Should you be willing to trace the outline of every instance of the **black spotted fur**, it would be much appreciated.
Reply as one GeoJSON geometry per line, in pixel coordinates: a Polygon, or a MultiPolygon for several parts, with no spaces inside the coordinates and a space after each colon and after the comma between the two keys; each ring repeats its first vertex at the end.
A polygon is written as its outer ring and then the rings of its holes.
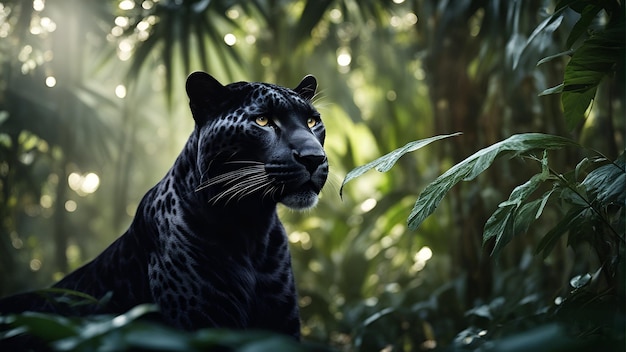
{"type": "Polygon", "coordinates": [[[196,126],[179,157],[164,178],[146,193],[128,230],[95,259],[52,286],[80,291],[99,299],[111,295],[100,305],[71,306],[40,299],[32,292],[11,297],[0,302],[0,314],[27,310],[50,311],[68,315],[84,315],[98,313],[122,313],[141,303],[157,303],[162,320],[171,325],[189,330],[206,327],[273,330],[299,338],[300,331],[299,314],[286,233],[275,211],[278,201],[296,210],[314,206],[328,173],[328,164],[323,148],[325,132],[320,116],[311,103],[317,82],[309,75],[293,90],[265,83],[239,82],[224,86],[206,73],[196,72],[187,79],[187,90],[196,126]],[[268,124],[259,123],[258,117],[267,117],[268,124]]]}

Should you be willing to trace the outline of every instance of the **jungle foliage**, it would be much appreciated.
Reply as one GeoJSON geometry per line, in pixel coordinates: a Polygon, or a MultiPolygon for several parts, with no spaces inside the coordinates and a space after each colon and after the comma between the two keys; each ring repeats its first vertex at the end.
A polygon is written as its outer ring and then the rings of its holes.
{"type": "Polygon", "coordinates": [[[439,1],[435,0],[363,1],[50,0],[1,1],[0,10],[0,295],[41,287],[96,255],[125,229],[142,194],[166,171],[193,126],[182,90],[185,75],[194,70],[207,70],[223,81],[260,80],[291,86],[307,73],[316,75],[323,91],[317,102],[329,134],[326,146],[333,174],[316,210],[303,214],[280,211],[288,230],[300,298],[304,345],[268,333],[213,330],[184,333],[142,319],[156,308],[142,305],[119,317],[97,316],[80,319],[33,313],[0,317],[4,342],[26,331],[52,350],[281,350],[616,351],[623,348],[626,328],[625,216],[626,204],[624,55],[625,5],[617,0],[500,1],[496,0],[439,1]]]}

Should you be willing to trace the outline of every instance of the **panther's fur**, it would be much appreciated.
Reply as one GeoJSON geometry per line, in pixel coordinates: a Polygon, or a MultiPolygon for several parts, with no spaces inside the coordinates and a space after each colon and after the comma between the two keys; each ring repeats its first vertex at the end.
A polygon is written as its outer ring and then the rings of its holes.
{"type": "Polygon", "coordinates": [[[266,83],[239,82],[224,86],[206,73],[196,72],[189,76],[186,86],[195,123],[195,128],[179,157],[164,178],[144,196],[129,229],[99,256],[53,286],[80,291],[99,299],[110,293],[107,305],[78,307],[29,304],[23,295],[20,304],[0,304],[0,312],[23,309],[56,311],[66,314],[121,313],[141,303],[156,303],[160,307],[162,319],[169,324],[186,329],[209,327],[268,329],[299,337],[299,314],[286,234],[275,212],[278,201],[296,210],[314,206],[328,173],[328,164],[323,148],[325,130],[318,113],[311,103],[317,84],[314,77],[308,76],[293,90],[266,83]]]}

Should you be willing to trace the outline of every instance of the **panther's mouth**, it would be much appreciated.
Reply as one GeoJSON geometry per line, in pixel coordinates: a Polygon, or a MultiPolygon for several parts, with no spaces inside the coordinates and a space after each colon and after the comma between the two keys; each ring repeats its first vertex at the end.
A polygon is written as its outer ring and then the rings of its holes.
{"type": "Polygon", "coordinates": [[[283,196],[280,202],[286,206],[294,210],[304,210],[309,209],[317,205],[319,197],[318,198],[318,193],[310,189],[308,190],[302,190],[287,194],[283,196]]]}
{"type": "Polygon", "coordinates": [[[311,208],[317,205],[319,197],[318,197],[325,182],[315,182],[312,178],[291,190],[286,190],[282,195],[278,201],[288,207],[295,210],[303,210],[311,208]]]}
{"type": "Polygon", "coordinates": [[[295,210],[299,210],[311,208],[317,204],[319,194],[324,186],[327,176],[327,168],[322,165],[312,172],[303,168],[281,165],[250,161],[235,161],[231,160],[222,164],[222,167],[212,169],[216,173],[208,175],[207,179],[196,188],[196,192],[207,189],[209,193],[209,203],[213,205],[226,205],[247,202],[256,198],[262,202],[268,201],[279,202],[295,210]]]}

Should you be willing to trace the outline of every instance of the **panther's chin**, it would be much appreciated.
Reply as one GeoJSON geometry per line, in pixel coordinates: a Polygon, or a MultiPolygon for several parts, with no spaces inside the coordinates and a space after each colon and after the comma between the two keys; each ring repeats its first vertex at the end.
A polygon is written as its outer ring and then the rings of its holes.
{"type": "Polygon", "coordinates": [[[316,206],[318,202],[318,193],[312,190],[302,190],[284,196],[280,201],[283,204],[291,209],[296,210],[304,210],[309,209],[316,206]]]}

